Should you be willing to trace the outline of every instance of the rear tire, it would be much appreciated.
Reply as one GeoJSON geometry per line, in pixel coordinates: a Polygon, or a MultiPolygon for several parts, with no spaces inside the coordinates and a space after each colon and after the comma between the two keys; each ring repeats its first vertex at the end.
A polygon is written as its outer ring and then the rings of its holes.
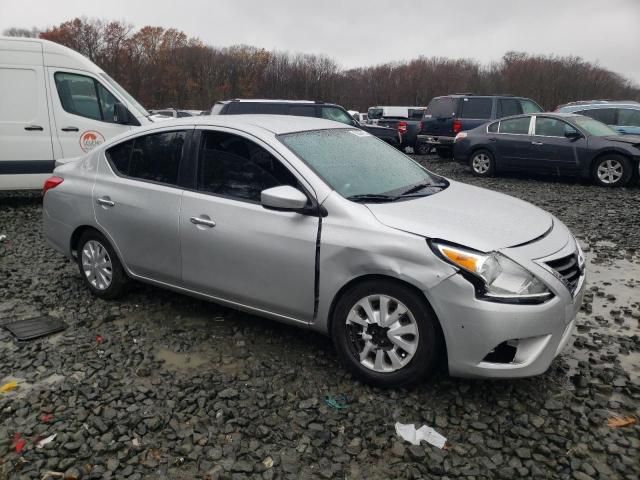
{"type": "Polygon", "coordinates": [[[420,155],[428,155],[431,150],[431,146],[427,144],[416,144],[414,148],[414,150],[415,154],[420,155]]]}
{"type": "Polygon", "coordinates": [[[478,150],[473,152],[469,164],[474,175],[480,177],[489,177],[494,175],[495,169],[495,161],[493,155],[487,150],[478,150]]]}
{"type": "Polygon", "coordinates": [[[337,302],[332,319],[331,335],[341,361],[354,376],[366,383],[378,387],[387,388],[413,385],[427,378],[438,364],[444,341],[435,314],[424,299],[411,289],[396,282],[385,280],[370,280],[358,284],[348,289],[337,302]]]}
{"type": "Polygon", "coordinates": [[[128,282],[128,278],[120,261],[113,248],[103,234],[95,230],[89,230],[82,234],[78,243],[77,262],[81,276],[93,295],[105,299],[114,299],[122,296],[128,282]]]}
{"type": "Polygon", "coordinates": [[[592,171],[592,178],[596,184],[605,187],[622,187],[628,184],[633,174],[631,162],[624,156],[616,154],[605,154],[595,160],[592,171]]]}

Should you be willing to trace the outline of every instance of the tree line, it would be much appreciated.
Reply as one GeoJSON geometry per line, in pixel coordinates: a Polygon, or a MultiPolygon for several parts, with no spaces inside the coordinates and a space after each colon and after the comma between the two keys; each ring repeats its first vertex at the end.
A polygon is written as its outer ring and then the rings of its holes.
{"type": "Polygon", "coordinates": [[[621,75],[575,56],[536,55],[518,52],[508,52],[498,61],[484,65],[472,59],[457,59],[421,56],[412,60],[351,69],[341,69],[336,61],[328,56],[274,51],[243,45],[222,48],[209,45],[176,29],[151,26],[136,29],[124,22],[82,18],[76,18],[45,30],[14,28],[5,31],[5,35],[39,37],[62,44],[83,54],[114,78],[147,108],[172,107],[208,110],[216,100],[235,98],[275,98],[319,100],[338,103],[347,108],[362,111],[373,105],[427,105],[431,98],[449,93],[472,92],[477,94],[506,93],[532,98],[548,110],[562,103],[584,99],[613,99],[640,100],[640,87],[621,75]]]}

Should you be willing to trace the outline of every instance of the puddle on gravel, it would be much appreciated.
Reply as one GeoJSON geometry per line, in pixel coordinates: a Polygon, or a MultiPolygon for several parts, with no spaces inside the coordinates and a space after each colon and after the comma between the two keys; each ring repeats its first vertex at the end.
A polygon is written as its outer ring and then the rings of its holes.
{"type": "Polygon", "coordinates": [[[169,369],[189,369],[196,368],[211,361],[203,353],[178,353],[164,348],[162,348],[156,351],[155,355],[158,360],[164,360],[164,366],[169,369]]]}

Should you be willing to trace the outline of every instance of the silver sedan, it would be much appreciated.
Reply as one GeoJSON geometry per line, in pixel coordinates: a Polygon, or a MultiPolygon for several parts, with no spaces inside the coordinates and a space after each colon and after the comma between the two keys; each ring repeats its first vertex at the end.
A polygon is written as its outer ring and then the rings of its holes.
{"type": "Polygon", "coordinates": [[[359,129],[316,118],[238,115],[175,120],[132,131],[98,147],[79,160],[58,167],[44,185],[44,233],[51,246],[74,259],[88,288],[98,297],[112,299],[124,294],[129,280],[143,281],[330,335],[345,366],[360,379],[377,386],[409,385],[424,380],[444,358],[452,375],[478,377],[522,377],[543,373],[569,340],[584,291],[584,256],[568,228],[547,212],[509,196],[455,182],[429,172],[407,156],[359,129]]]}

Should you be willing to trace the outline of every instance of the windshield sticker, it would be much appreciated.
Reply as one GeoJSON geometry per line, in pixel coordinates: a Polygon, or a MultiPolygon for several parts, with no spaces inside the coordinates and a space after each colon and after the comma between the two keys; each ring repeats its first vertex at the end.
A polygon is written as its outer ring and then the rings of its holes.
{"type": "Polygon", "coordinates": [[[99,145],[103,143],[105,140],[104,136],[99,132],[91,130],[82,133],[79,140],[80,146],[84,152],[88,152],[99,145]]]}
{"type": "Polygon", "coordinates": [[[369,133],[362,130],[349,130],[349,133],[359,137],[366,137],[371,136],[369,133]]]}

